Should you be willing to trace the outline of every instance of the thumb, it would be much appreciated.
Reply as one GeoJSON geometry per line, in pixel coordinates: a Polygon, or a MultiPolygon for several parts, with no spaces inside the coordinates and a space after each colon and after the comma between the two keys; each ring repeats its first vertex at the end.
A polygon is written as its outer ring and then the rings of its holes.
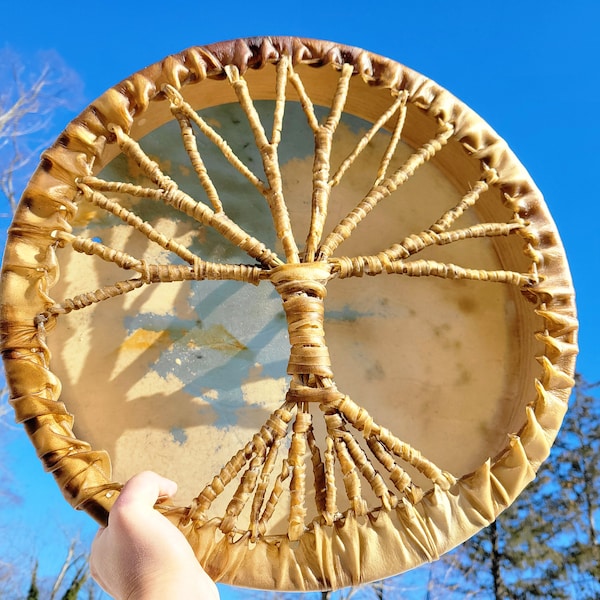
{"type": "Polygon", "coordinates": [[[115,503],[112,510],[120,510],[126,507],[129,508],[133,506],[152,508],[158,500],[173,496],[177,490],[177,484],[173,481],[163,477],[151,471],[144,471],[131,478],[125,485],[115,503]]]}

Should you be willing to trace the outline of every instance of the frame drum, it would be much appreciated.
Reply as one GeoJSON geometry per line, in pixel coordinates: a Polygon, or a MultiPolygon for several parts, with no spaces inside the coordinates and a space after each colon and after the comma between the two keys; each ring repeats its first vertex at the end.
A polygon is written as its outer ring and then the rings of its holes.
{"type": "Polygon", "coordinates": [[[138,72],[104,94],[71,123],[44,157],[24,194],[11,227],[2,272],[2,346],[12,403],[42,459],[70,502],[103,524],[124,480],[149,468],[179,482],[174,504],[156,506],[183,531],[208,573],[218,581],[248,587],[284,590],[331,589],[387,577],[435,559],[487,525],[516,498],[545,459],[562,420],[573,381],[577,325],[571,280],[558,233],[540,194],[523,167],[493,130],[468,108],[430,80],[388,59],[338,44],[295,38],[252,38],[190,49],[138,72]]]}

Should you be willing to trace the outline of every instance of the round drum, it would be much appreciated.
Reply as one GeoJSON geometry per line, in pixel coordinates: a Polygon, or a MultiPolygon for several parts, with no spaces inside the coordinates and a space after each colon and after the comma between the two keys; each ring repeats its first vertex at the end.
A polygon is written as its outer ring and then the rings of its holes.
{"type": "Polygon", "coordinates": [[[10,232],[2,272],[2,347],[12,404],[42,459],[70,502],[103,524],[124,480],[150,468],[179,482],[175,503],[157,507],[183,531],[206,570],[214,579],[239,586],[283,590],[331,589],[387,577],[435,559],[489,524],[523,489],[547,455],[562,420],[573,381],[577,323],[570,275],[556,228],[535,185],[502,140],[468,108],[430,80],[388,59],[334,43],[292,38],[256,38],[192,48],[141,71],[105,93],[70,124],[44,156],[21,201],[10,232]]]}

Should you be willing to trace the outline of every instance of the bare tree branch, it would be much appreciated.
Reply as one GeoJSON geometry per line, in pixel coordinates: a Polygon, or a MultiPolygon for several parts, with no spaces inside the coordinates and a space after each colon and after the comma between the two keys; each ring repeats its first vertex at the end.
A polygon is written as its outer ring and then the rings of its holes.
{"type": "Polygon", "coordinates": [[[7,218],[14,210],[25,183],[31,172],[42,149],[48,145],[58,130],[54,125],[56,115],[61,111],[70,111],[81,98],[81,82],[74,72],[68,68],[56,53],[47,53],[34,57],[29,64],[9,49],[0,49],[0,146],[0,201],[2,195],[7,199],[9,211],[1,215],[7,218]]]}

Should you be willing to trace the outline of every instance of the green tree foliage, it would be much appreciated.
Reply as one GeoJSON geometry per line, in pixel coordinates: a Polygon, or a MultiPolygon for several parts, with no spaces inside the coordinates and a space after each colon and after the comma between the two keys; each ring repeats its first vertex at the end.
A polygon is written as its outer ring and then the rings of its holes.
{"type": "Polygon", "coordinates": [[[592,393],[600,389],[599,385],[593,386],[580,381],[576,393],[575,403],[567,418],[558,444],[556,460],[552,460],[553,475],[561,490],[554,498],[549,498],[549,505],[556,513],[557,520],[561,525],[560,535],[556,536],[556,543],[560,550],[563,567],[561,580],[567,583],[566,587],[574,591],[577,598],[600,598],[600,539],[599,535],[600,515],[600,399],[592,393]]]}

